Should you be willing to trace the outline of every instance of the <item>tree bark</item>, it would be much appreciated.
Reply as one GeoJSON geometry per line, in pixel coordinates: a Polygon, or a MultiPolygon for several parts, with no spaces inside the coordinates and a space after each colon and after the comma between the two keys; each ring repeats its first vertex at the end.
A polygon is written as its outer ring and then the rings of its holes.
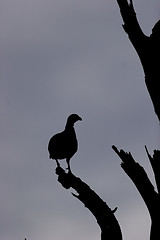
{"type": "Polygon", "coordinates": [[[101,240],[114,240],[112,239],[118,240],[122,240],[122,235],[121,230],[119,224],[114,215],[114,214],[117,209],[111,210],[107,204],[91,189],[88,185],[79,178],[74,175],[70,172],[66,173],[65,170],[60,167],[56,167],[56,173],[58,176],[58,180],[62,185],[63,187],[67,189],[72,188],[79,194],[77,195],[72,193],[73,196],[77,198],[84,204],[86,208],[88,208],[95,217],[99,226],[101,230],[101,240]]]}

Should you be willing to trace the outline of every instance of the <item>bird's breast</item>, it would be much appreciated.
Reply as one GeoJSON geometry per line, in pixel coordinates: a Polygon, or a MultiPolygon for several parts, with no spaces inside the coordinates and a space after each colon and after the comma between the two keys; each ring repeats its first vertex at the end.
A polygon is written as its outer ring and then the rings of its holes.
{"type": "Polygon", "coordinates": [[[50,139],[48,147],[49,152],[52,159],[58,159],[71,158],[76,152],[78,148],[78,144],[76,136],[74,129],[75,128],[71,128],[73,129],[65,130],[62,132],[55,135],[50,139]]]}

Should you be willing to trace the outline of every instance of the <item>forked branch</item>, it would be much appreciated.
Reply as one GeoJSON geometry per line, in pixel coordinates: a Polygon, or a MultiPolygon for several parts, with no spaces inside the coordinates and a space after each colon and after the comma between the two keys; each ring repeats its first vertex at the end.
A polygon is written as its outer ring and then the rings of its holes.
{"type": "MultiPolygon", "coordinates": [[[[128,153],[121,149],[120,151],[114,146],[112,146],[113,150],[118,154],[122,161],[121,165],[123,169],[133,182],[143,199],[147,207],[150,214],[151,220],[151,231],[150,240],[155,240],[160,239],[159,223],[160,209],[160,197],[158,193],[155,190],[146,173],[143,167],[133,159],[131,153],[128,153]]],[[[160,152],[158,151],[159,152],[156,151],[155,155],[157,158],[157,153],[159,157],[160,152]]],[[[148,152],[148,156],[152,162],[151,157],[148,152]]]]}

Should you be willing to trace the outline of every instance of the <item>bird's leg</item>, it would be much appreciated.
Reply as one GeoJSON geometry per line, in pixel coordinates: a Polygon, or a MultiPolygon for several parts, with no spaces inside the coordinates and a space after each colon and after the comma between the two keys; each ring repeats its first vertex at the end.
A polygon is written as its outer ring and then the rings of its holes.
{"type": "Polygon", "coordinates": [[[55,160],[57,164],[57,167],[60,167],[60,164],[56,158],[55,160]]]}
{"type": "Polygon", "coordinates": [[[67,158],[66,160],[68,167],[65,169],[69,170],[67,171],[71,173],[70,162],[70,158],[67,158]]]}

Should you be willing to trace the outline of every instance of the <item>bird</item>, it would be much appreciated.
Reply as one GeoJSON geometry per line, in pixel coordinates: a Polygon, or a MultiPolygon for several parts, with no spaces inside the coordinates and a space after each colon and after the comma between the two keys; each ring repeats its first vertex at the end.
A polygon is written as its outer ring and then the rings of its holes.
{"type": "Polygon", "coordinates": [[[60,167],[58,160],[66,159],[67,164],[68,168],[67,168],[70,173],[71,171],[70,164],[70,160],[77,151],[78,149],[78,143],[74,127],[75,122],[80,121],[82,121],[82,118],[76,114],[71,114],[67,119],[66,126],[65,124],[65,129],[61,132],[56,134],[50,139],[48,144],[49,158],[54,159],[56,162],[58,167],[60,167]]]}

